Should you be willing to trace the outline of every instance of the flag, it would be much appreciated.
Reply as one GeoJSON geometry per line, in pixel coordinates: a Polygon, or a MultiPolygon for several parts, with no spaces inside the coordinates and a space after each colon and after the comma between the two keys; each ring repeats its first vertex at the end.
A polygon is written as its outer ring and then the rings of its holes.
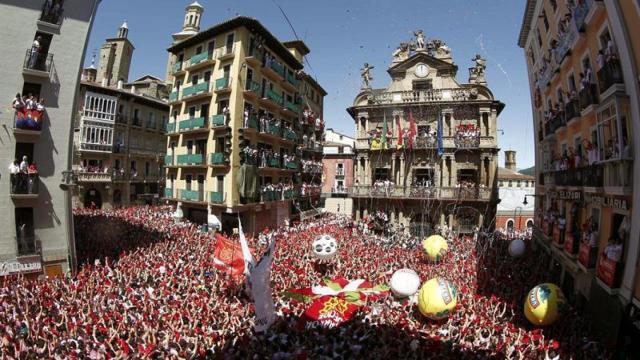
{"type": "Polygon", "coordinates": [[[443,125],[442,120],[443,114],[441,113],[438,118],[437,135],[437,146],[438,156],[442,156],[444,152],[443,141],[443,125]]]}
{"type": "Polygon", "coordinates": [[[252,263],[249,266],[250,271],[249,284],[254,302],[254,309],[256,317],[254,325],[254,331],[259,332],[267,330],[276,319],[275,307],[270,287],[270,274],[274,251],[275,241],[272,239],[267,251],[256,265],[252,263]]]}
{"type": "Polygon", "coordinates": [[[218,233],[216,237],[217,242],[214,251],[214,257],[213,261],[217,269],[228,272],[235,277],[242,275],[245,267],[242,250],[240,246],[218,233]]]}
{"type": "Polygon", "coordinates": [[[255,261],[251,253],[249,248],[243,231],[241,222],[238,216],[239,227],[238,227],[240,243],[244,262],[244,274],[249,275],[249,264],[255,264],[255,261]]]}
{"type": "Polygon", "coordinates": [[[410,109],[409,114],[409,135],[408,144],[409,149],[413,149],[414,140],[417,132],[416,127],[416,125],[412,115],[412,111],[410,109]]]}
{"type": "Polygon", "coordinates": [[[400,149],[403,147],[403,133],[402,128],[400,122],[400,117],[398,116],[397,115],[396,120],[398,131],[398,137],[397,144],[397,148],[400,149]]]}
{"type": "Polygon", "coordinates": [[[383,116],[383,128],[381,138],[381,150],[387,149],[388,148],[387,139],[387,135],[388,127],[387,129],[386,111],[383,116]]]}

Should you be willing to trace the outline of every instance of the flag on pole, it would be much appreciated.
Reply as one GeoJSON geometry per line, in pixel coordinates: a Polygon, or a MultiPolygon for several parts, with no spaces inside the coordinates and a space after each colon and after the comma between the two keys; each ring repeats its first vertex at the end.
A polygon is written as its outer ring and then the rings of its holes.
{"type": "Polygon", "coordinates": [[[417,132],[416,127],[416,126],[412,113],[411,109],[409,112],[409,134],[408,145],[409,149],[413,149],[414,141],[417,132]]]}
{"type": "Polygon", "coordinates": [[[270,276],[271,268],[274,252],[275,240],[271,240],[267,251],[256,265],[249,264],[250,273],[249,280],[249,285],[254,302],[255,316],[254,331],[259,332],[266,331],[276,319],[275,307],[270,286],[270,276]]]}
{"type": "Polygon", "coordinates": [[[396,122],[398,130],[398,137],[397,144],[397,148],[400,149],[403,147],[403,132],[400,121],[400,117],[398,116],[396,116],[396,122]]]}
{"type": "Polygon", "coordinates": [[[437,146],[438,156],[442,156],[444,152],[443,141],[443,124],[442,120],[444,114],[440,113],[438,118],[437,137],[437,146]]]}
{"type": "Polygon", "coordinates": [[[245,267],[243,257],[243,253],[240,246],[236,243],[217,233],[216,236],[216,246],[214,250],[214,256],[213,261],[218,270],[229,272],[233,277],[241,276],[245,267]]]}
{"type": "Polygon", "coordinates": [[[244,274],[247,275],[249,274],[249,264],[255,264],[255,261],[251,253],[249,248],[243,231],[241,222],[239,216],[238,219],[239,225],[238,227],[240,243],[243,257],[244,261],[244,274]]]}
{"type": "Polygon", "coordinates": [[[381,150],[388,149],[387,138],[387,133],[388,129],[387,125],[386,112],[384,112],[383,119],[383,128],[381,138],[381,150]]]}

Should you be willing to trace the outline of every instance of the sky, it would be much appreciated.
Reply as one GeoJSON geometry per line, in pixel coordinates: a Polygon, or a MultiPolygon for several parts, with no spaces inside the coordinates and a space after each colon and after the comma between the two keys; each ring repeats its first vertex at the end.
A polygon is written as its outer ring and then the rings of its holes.
{"type": "MultiPolygon", "coordinates": [[[[498,119],[500,158],[500,166],[504,166],[503,150],[517,150],[517,167],[522,168],[533,166],[535,153],[530,98],[524,52],[516,45],[525,4],[525,0],[399,0],[393,1],[371,0],[198,0],[205,8],[201,26],[201,30],[238,15],[255,17],[281,41],[295,40],[294,33],[280,10],[279,5],[290,21],[297,36],[307,44],[311,51],[305,71],[315,78],[329,94],[325,97],[324,118],[328,127],[349,135],[355,133],[355,124],[345,109],[351,105],[360,88],[360,69],[365,62],[374,66],[372,87],[384,88],[391,82],[386,70],[392,61],[391,54],[401,41],[410,41],[414,30],[422,29],[428,38],[440,38],[451,48],[454,62],[459,66],[458,81],[466,84],[472,57],[479,53],[487,60],[486,79],[495,97],[507,105],[498,119]]],[[[164,79],[168,55],[165,49],[171,44],[171,34],[181,30],[185,6],[194,0],[104,0],[99,7],[90,38],[85,64],[89,66],[93,52],[97,52],[106,38],[114,37],[123,21],[127,21],[129,28],[129,38],[135,47],[130,74],[130,80],[149,73],[164,79]]]]}

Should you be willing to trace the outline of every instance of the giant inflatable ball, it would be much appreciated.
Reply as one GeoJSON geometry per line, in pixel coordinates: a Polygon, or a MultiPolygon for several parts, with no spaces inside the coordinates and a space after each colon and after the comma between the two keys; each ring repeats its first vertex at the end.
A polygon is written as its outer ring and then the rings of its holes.
{"type": "Polygon", "coordinates": [[[332,236],[324,234],[326,235],[320,235],[315,238],[312,244],[312,251],[314,255],[318,258],[322,260],[328,260],[332,258],[336,255],[338,249],[337,242],[332,236]]]}
{"type": "Polygon", "coordinates": [[[511,241],[510,245],[509,243],[508,251],[511,257],[516,258],[522,257],[524,254],[526,249],[526,245],[524,241],[521,239],[517,239],[512,241],[511,241]]]}
{"type": "Polygon", "coordinates": [[[424,283],[421,288],[418,294],[418,307],[420,312],[429,319],[436,320],[440,320],[448,317],[455,308],[457,304],[457,297],[458,291],[456,286],[452,283],[446,280],[439,278],[434,278],[424,283]]]}
{"type": "Polygon", "coordinates": [[[536,286],[529,292],[525,300],[524,309],[525,316],[533,325],[540,326],[544,326],[552,324],[560,317],[565,306],[565,299],[563,294],[559,287],[551,283],[544,283],[536,286]]]}
{"type": "Polygon", "coordinates": [[[442,236],[438,235],[432,235],[423,240],[422,245],[425,252],[427,258],[431,261],[437,262],[442,258],[448,249],[448,245],[446,241],[442,236]]]}
{"type": "Polygon", "coordinates": [[[391,290],[396,297],[402,298],[410,296],[416,293],[420,286],[420,279],[417,273],[413,270],[404,268],[396,271],[392,276],[390,282],[390,286],[391,290]]]}

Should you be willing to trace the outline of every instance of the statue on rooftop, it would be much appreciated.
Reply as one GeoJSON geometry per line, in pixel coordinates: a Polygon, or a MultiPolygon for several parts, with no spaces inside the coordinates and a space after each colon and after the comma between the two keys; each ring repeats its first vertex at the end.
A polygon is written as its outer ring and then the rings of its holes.
{"type": "Polygon", "coordinates": [[[413,33],[416,38],[415,43],[415,50],[418,51],[425,51],[426,49],[426,43],[425,36],[423,30],[417,30],[413,32],[413,33]]]}
{"type": "Polygon", "coordinates": [[[399,62],[407,59],[409,56],[410,51],[411,47],[409,43],[405,42],[401,42],[397,49],[393,52],[392,57],[393,55],[393,62],[399,62]]]}
{"type": "Polygon", "coordinates": [[[375,66],[371,66],[367,63],[363,63],[365,64],[361,70],[362,84],[362,89],[370,89],[371,87],[370,83],[373,78],[372,77],[370,73],[370,72],[374,67],[375,66]]]}

